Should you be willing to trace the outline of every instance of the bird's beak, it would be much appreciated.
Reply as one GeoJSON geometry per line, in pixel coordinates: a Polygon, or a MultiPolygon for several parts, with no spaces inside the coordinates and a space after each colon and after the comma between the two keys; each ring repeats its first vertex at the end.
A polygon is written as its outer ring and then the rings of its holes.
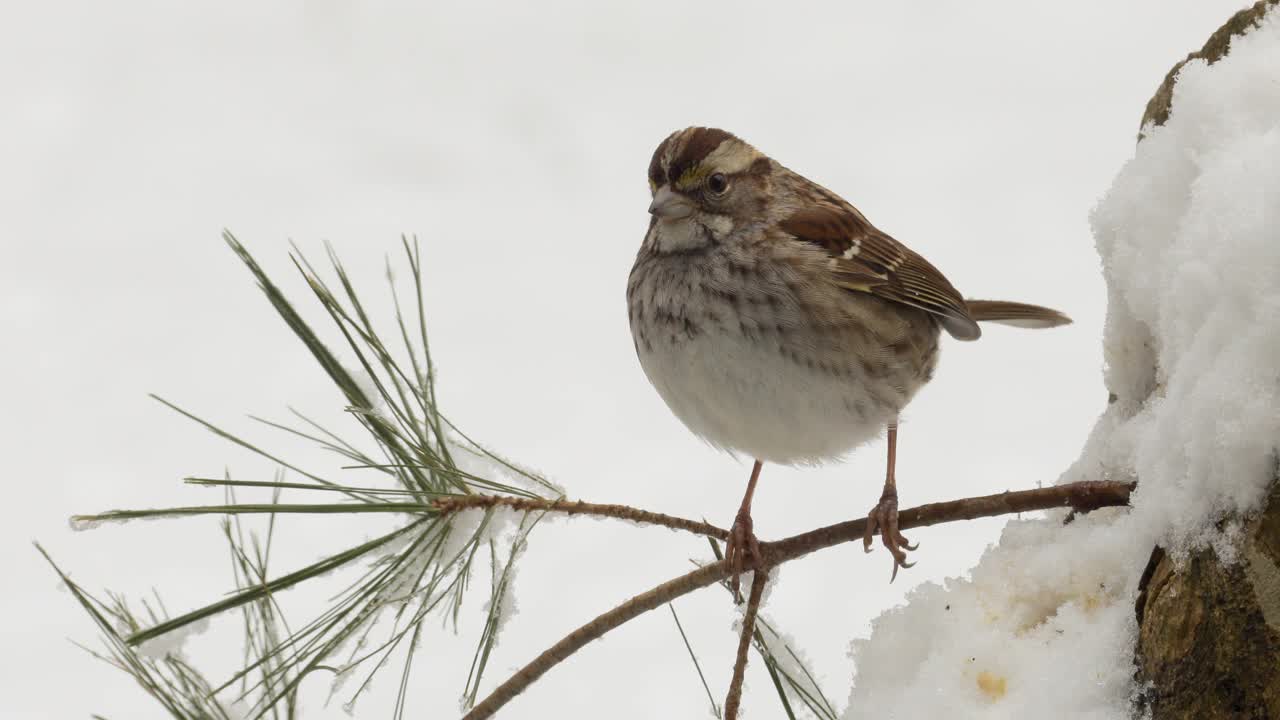
{"type": "Polygon", "coordinates": [[[655,194],[648,209],[649,213],[660,219],[667,220],[673,220],[687,217],[693,213],[693,206],[688,200],[672,191],[668,186],[663,185],[655,194]]]}

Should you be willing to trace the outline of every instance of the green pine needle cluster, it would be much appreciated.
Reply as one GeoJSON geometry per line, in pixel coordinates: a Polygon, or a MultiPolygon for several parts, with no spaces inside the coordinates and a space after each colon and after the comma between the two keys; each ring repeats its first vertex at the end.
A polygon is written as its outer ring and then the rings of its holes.
{"type": "Polygon", "coordinates": [[[266,298],[343,394],[347,410],[372,440],[373,452],[296,412],[294,426],[254,418],[341,456],[346,467],[378,472],[384,482],[358,485],[337,482],[306,470],[163,399],[155,399],[229,441],[258,454],[306,481],[286,482],[282,473],[273,481],[187,478],[189,484],[226,487],[228,502],[218,505],[111,511],[72,518],[77,527],[144,518],[220,515],[229,542],[236,590],[222,600],[171,618],[154,599],[139,616],[117,595],[104,604],[63,577],[103,633],[110,653],[102,657],[131,675],[176,717],[240,717],[228,709],[233,703],[248,708],[248,717],[293,717],[299,682],[316,670],[336,675],[334,687],[355,687],[342,702],[354,703],[375,675],[398,661],[402,670],[396,717],[404,713],[413,656],[420,648],[424,620],[435,613],[456,624],[478,560],[484,558],[491,569],[487,613],[464,692],[465,702],[474,702],[509,595],[512,566],[539,516],[522,515],[510,530],[495,531],[495,509],[469,522],[437,510],[432,501],[440,497],[481,493],[551,499],[562,497],[561,491],[545,479],[503,459],[468,437],[439,412],[423,308],[421,254],[416,242],[401,240],[414,286],[414,317],[407,317],[388,262],[387,276],[395,306],[394,348],[375,327],[341,261],[329,250],[337,290],[331,288],[297,248],[291,258],[336,329],[358,368],[344,365],[236,238],[225,232],[223,238],[249,269],[266,298]],[[269,575],[267,561],[278,514],[336,514],[392,513],[405,518],[401,527],[291,572],[269,575]],[[244,668],[218,685],[210,684],[176,652],[153,657],[144,650],[151,644],[230,610],[240,610],[247,642],[244,668]],[[297,629],[287,626],[275,594],[362,560],[368,565],[356,581],[336,596],[325,611],[297,629]],[[236,503],[234,490],[270,488],[271,502],[236,503]],[[266,522],[265,541],[240,526],[244,515],[260,515],[266,522]],[[312,495],[316,502],[281,503],[281,492],[312,495]],[[495,471],[484,476],[476,468],[495,471]]]}

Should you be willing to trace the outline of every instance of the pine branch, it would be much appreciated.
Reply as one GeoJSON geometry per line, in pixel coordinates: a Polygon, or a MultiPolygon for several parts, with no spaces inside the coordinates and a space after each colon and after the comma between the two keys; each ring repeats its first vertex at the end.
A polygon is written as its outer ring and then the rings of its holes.
{"type": "MultiPolygon", "coordinates": [[[[634,597],[576,629],[524,666],[464,716],[464,720],[482,720],[489,717],[549,670],[589,643],[632,619],[696,590],[726,579],[733,571],[726,562],[720,560],[668,581],[634,597]]],[[[1065,507],[1084,512],[1104,507],[1127,505],[1134,483],[1092,481],[970,498],[921,506],[901,511],[898,525],[903,530],[965,520],[1065,507]]],[[[771,567],[835,545],[862,540],[867,520],[862,518],[828,526],[777,541],[761,543],[761,567],[771,567]]],[[[760,569],[751,564],[746,569],[760,569]]]]}
{"type": "MultiPolygon", "coordinates": [[[[301,430],[267,420],[265,424],[311,441],[355,464],[346,467],[374,470],[392,486],[358,487],[313,475],[187,411],[165,403],[222,437],[299,473],[311,482],[198,479],[197,484],[272,488],[272,503],[239,504],[230,494],[222,505],[118,511],[76,518],[88,526],[103,520],[211,514],[224,515],[224,530],[232,544],[237,593],[175,618],[148,605],[145,618],[134,617],[120,599],[105,605],[80,592],[63,577],[112,643],[113,659],[169,707],[202,709],[189,717],[225,717],[225,711],[206,711],[216,694],[240,682],[242,695],[254,694],[253,713],[291,715],[299,683],[316,668],[346,675],[368,660],[373,667],[347,704],[353,704],[395,650],[409,640],[396,712],[403,713],[410,659],[419,645],[422,621],[433,612],[451,614],[455,624],[476,556],[485,547],[494,559],[489,607],[464,694],[473,702],[496,639],[513,564],[532,526],[548,512],[613,518],[689,532],[723,542],[729,533],[714,525],[626,506],[567,501],[561,488],[485,449],[452,424],[436,405],[434,365],[428,348],[422,302],[421,256],[415,243],[404,242],[417,296],[417,317],[405,317],[393,286],[398,336],[406,347],[394,353],[376,329],[344,268],[330,250],[330,260],[339,283],[330,288],[300,252],[291,258],[336,328],[351,363],[344,364],[237,240],[228,233],[224,238],[246,265],[273,306],[336,385],[351,417],[371,436],[373,447],[366,450],[300,415],[310,429],[301,430]],[[271,524],[281,513],[363,513],[390,512],[405,516],[406,524],[395,531],[274,579],[266,574],[268,550],[242,536],[239,515],[264,513],[271,524]],[[135,645],[236,607],[247,619],[246,666],[221,685],[209,683],[193,668],[168,659],[163,666],[140,659],[135,645]],[[332,607],[296,631],[276,622],[275,593],[367,556],[374,559],[358,580],[339,595],[332,607]],[[502,563],[491,521],[498,507],[526,514],[502,563]],[[344,494],[343,502],[280,504],[279,493],[284,489],[344,494]],[[463,456],[492,464],[506,482],[478,476],[457,461],[463,456]],[[394,622],[390,636],[371,650],[364,648],[377,621],[383,616],[394,622]],[[459,510],[483,509],[479,523],[456,523],[459,510]],[[126,619],[127,637],[105,615],[126,619]]],[[[570,633],[497,688],[466,717],[488,718],[543,674],[588,643],[635,617],[709,584],[726,584],[731,568],[720,560],[640,594],[570,633]]],[[[901,512],[899,525],[905,529],[951,521],[1063,506],[1080,511],[1126,503],[1131,487],[1120,483],[1085,483],[929,505],[901,512]]],[[[867,523],[861,518],[764,545],[745,569],[756,571],[729,697],[729,718],[738,714],[746,655],[754,636],[772,674],[775,669],[757,625],[768,627],[757,615],[767,569],[822,548],[861,539],[867,523]]],[[[785,692],[775,672],[774,679],[790,716],[785,692]]]]}

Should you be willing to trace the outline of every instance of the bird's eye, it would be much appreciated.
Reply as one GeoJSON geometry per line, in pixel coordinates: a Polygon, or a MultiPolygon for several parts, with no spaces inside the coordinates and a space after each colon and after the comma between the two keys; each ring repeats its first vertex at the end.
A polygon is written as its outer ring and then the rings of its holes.
{"type": "Polygon", "coordinates": [[[717,195],[722,194],[728,189],[728,179],[723,173],[714,173],[707,179],[707,187],[712,193],[717,195]]]}

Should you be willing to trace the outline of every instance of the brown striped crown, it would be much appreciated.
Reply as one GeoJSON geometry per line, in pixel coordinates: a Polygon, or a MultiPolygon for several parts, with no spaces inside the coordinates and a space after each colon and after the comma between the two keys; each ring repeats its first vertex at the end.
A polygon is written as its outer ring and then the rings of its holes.
{"type": "Polygon", "coordinates": [[[754,148],[731,133],[720,129],[694,126],[674,132],[656,148],[649,166],[649,178],[651,191],[666,185],[679,192],[689,192],[709,175],[716,172],[732,175],[747,172],[766,172],[769,164],[768,158],[754,148]]]}

